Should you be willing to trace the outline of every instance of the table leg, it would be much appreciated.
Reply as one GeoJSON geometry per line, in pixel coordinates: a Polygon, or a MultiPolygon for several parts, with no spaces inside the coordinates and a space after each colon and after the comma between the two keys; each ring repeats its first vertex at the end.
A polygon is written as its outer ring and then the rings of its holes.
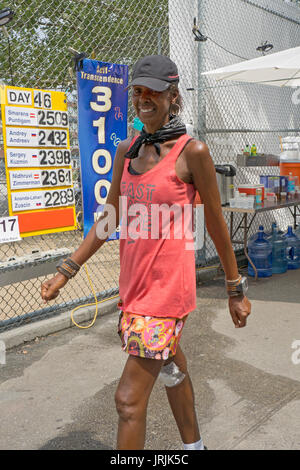
{"type": "Polygon", "coordinates": [[[251,265],[254,271],[255,275],[255,281],[257,281],[257,270],[254,264],[248,254],[247,245],[248,234],[247,217],[247,213],[245,213],[244,216],[244,253],[246,257],[251,265]]]}
{"type": "Polygon", "coordinates": [[[233,240],[233,222],[234,218],[233,216],[233,212],[231,212],[230,215],[230,239],[233,240]]]}

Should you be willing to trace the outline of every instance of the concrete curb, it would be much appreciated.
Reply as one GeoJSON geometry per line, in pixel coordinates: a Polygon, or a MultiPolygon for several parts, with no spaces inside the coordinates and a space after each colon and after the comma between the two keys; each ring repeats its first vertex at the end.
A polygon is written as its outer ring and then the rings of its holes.
{"type": "MultiPolygon", "coordinates": [[[[72,322],[71,315],[72,310],[64,312],[54,317],[39,320],[23,326],[17,327],[14,329],[9,330],[0,334],[0,341],[3,341],[7,350],[33,340],[37,337],[47,336],[48,335],[75,326],[72,322]]],[[[93,320],[95,313],[95,306],[88,307],[83,307],[75,312],[74,319],[78,324],[93,320]]],[[[98,303],[98,317],[112,313],[117,311],[117,304],[120,298],[118,298],[98,303]]]]}

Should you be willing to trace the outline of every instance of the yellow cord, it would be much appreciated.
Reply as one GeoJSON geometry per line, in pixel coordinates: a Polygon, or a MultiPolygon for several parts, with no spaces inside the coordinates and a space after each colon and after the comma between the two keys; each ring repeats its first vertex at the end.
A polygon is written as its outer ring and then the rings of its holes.
{"type": "Polygon", "coordinates": [[[220,266],[218,265],[214,265],[212,266],[203,267],[197,268],[196,267],[196,271],[205,270],[214,268],[218,268],[220,266]]]}
{"type": "Polygon", "coordinates": [[[97,297],[94,290],[93,285],[90,278],[86,264],[84,266],[85,268],[89,283],[95,299],[95,301],[96,302],[87,304],[81,305],[73,309],[71,313],[71,319],[73,324],[79,328],[83,329],[87,329],[93,326],[96,320],[98,313],[98,303],[104,302],[118,297],[118,295],[113,296],[109,298],[106,298],[100,301],[97,300],[97,297]],[[89,306],[93,306],[91,305],[96,305],[96,308],[93,320],[92,321],[89,325],[85,326],[80,325],[75,321],[73,316],[75,311],[81,308],[89,306]]]}
{"type": "MultiPolygon", "coordinates": [[[[95,299],[95,302],[78,306],[73,309],[71,313],[71,319],[73,324],[79,328],[83,329],[87,329],[93,326],[96,320],[98,313],[98,303],[100,303],[119,297],[119,295],[118,294],[114,296],[98,301],[94,290],[92,282],[90,278],[86,264],[84,266],[85,268],[89,283],[95,299]],[[89,325],[86,326],[82,326],[77,323],[74,319],[74,312],[79,309],[84,307],[91,306],[96,304],[96,308],[94,317],[92,321],[89,325]]],[[[215,266],[210,266],[198,268],[196,268],[196,271],[204,270],[208,269],[217,268],[220,266],[218,265],[213,265],[215,266]]]]}
{"type": "MultiPolygon", "coordinates": [[[[73,309],[71,313],[71,317],[72,323],[76,326],[81,329],[87,329],[93,326],[96,320],[98,313],[98,303],[100,303],[117,298],[120,296],[118,294],[114,296],[98,301],[97,298],[96,294],[94,290],[92,282],[90,278],[86,264],[84,266],[85,268],[89,283],[95,299],[95,302],[78,306],[73,309]],[[96,305],[96,308],[93,320],[90,324],[86,326],[82,326],[80,325],[75,321],[73,316],[75,311],[81,308],[89,306],[93,306],[91,305],[96,305]]],[[[201,268],[197,268],[197,270],[210,269],[215,267],[219,267],[219,264],[214,266],[205,267],[201,268]]],[[[242,268],[244,267],[243,265],[242,268]]]]}
{"type": "MultiPolygon", "coordinates": [[[[95,292],[93,286],[92,282],[90,278],[86,264],[84,264],[85,269],[89,283],[95,299],[95,302],[78,306],[73,309],[71,313],[71,319],[73,324],[79,328],[83,329],[87,329],[93,326],[96,320],[98,313],[98,303],[100,303],[119,297],[119,295],[111,296],[113,297],[106,298],[100,301],[97,300],[97,297],[95,292]],[[84,307],[91,306],[96,304],[96,308],[93,320],[90,324],[86,326],[82,326],[77,323],[74,319],[74,312],[79,309],[84,307]]],[[[80,211],[76,214],[76,218],[77,218],[81,211],[80,211]]],[[[77,220],[77,228],[79,228],[79,225],[77,220]]]]}

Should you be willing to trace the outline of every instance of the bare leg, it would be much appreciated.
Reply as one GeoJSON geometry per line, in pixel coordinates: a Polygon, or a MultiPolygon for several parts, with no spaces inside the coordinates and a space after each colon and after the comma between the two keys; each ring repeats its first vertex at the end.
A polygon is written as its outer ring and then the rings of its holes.
{"type": "Polygon", "coordinates": [[[116,406],[119,416],[119,422],[117,444],[117,449],[122,450],[139,450],[144,448],[146,429],[146,418],[148,401],[157,377],[163,364],[163,361],[152,359],[146,359],[133,356],[129,356],[126,364],[115,395],[116,406]]]}
{"type": "MultiPolygon", "coordinates": [[[[187,369],[187,364],[186,359],[179,345],[178,346],[176,354],[172,359],[178,367],[185,375],[184,380],[176,386],[172,387],[165,387],[169,402],[181,436],[183,443],[187,444],[196,442],[200,440],[200,435],[194,403],[194,394],[192,384],[187,369]]],[[[169,360],[165,362],[167,364],[172,361],[169,360]]]]}

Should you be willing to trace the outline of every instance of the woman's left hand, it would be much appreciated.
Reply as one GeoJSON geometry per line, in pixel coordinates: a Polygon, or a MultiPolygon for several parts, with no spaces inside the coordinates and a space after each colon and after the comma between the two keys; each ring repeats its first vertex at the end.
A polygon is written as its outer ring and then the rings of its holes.
{"type": "Polygon", "coordinates": [[[247,317],[250,315],[251,311],[251,304],[247,297],[242,295],[241,296],[231,297],[229,297],[229,308],[231,316],[236,328],[241,328],[246,326],[247,321],[247,317]]]}

